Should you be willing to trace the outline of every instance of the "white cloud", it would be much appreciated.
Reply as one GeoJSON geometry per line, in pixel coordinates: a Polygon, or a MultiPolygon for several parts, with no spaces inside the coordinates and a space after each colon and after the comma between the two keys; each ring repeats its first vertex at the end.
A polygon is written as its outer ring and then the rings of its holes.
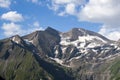
{"type": "Polygon", "coordinates": [[[76,8],[75,4],[71,3],[69,4],[67,4],[65,9],[66,13],[73,15],[76,13],[75,10],[75,6],[76,8]]]}
{"type": "Polygon", "coordinates": [[[12,11],[5,13],[1,16],[1,20],[2,19],[14,22],[19,22],[23,20],[23,18],[22,14],[17,13],[17,11],[12,11]]]}
{"type": "Polygon", "coordinates": [[[120,39],[120,28],[116,27],[112,27],[109,25],[103,25],[100,30],[99,33],[103,35],[112,40],[116,40],[120,39]]]}
{"type": "Polygon", "coordinates": [[[38,3],[38,0],[32,0],[33,3],[38,3]]]}
{"type": "Polygon", "coordinates": [[[80,7],[78,6],[81,6],[85,4],[86,2],[86,0],[49,0],[51,1],[51,5],[48,6],[49,8],[58,13],[58,15],[62,16],[67,15],[76,15],[76,13],[79,9],[80,7]]]}
{"type": "Polygon", "coordinates": [[[40,25],[38,21],[35,21],[33,24],[33,26],[38,27],[40,27],[40,25]]]}
{"type": "Polygon", "coordinates": [[[112,40],[119,40],[120,38],[120,31],[112,31],[114,32],[110,32],[107,36],[107,38],[108,38],[112,40]]]}
{"type": "Polygon", "coordinates": [[[41,4],[40,0],[27,0],[28,2],[32,2],[32,3],[40,5],[41,4]]]}
{"type": "Polygon", "coordinates": [[[76,5],[72,3],[69,4],[68,3],[65,7],[65,10],[60,12],[58,15],[61,16],[67,15],[67,14],[71,15],[75,15],[76,13],[76,5]]]}
{"type": "Polygon", "coordinates": [[[25,35],[33,32],[39,30],[45,30],[41,27],[40,26],[40,25],[38,21],[37,21],[33,23],[32,27],[30,26],[28,26],[28,28],[23,29],[21,24],[17,24],[12,22],[10,23],[3,23],[2,28],[4,32],[4,36],[9,37],[17,34],[18,35],[25,35]]]}
{"type": "Polygon", "coordinates": [[[17,24],[13,23],[3,23],[2,28],[4,31],[4,35],[7,37],[17,34],[22,34],[21,26],[17,24]]]}
{"type": "Polygon", "coordinates": [[[77,5],[84,4],[82,3],[86,1],[84,0],[52,0],[53,3],[58,4],[66,4],[73,3],[77,5]]]}
{"type": "Polygon", "coordinates": [[[87,4],[86,5],[80,12],[79,16],[78,14],[80,20],[88,21],[92,22],[96,22],[108,24],[119,24],[119,21],[116,21],[119,19],[120,21],[120,4],[119,6],[120,0],[89,0],[91,1],[87,4]]]}
{"type": "Polygon", "coordinates": [[[0,0],[0,7],[5,8],[9,8],[10,4],[11,6],[11,1],[9,0],[0,0]]]}

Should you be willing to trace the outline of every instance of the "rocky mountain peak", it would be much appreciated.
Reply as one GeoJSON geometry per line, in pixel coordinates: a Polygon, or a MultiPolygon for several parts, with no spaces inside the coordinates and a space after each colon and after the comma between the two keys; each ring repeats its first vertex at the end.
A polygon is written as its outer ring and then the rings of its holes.
{"type": "Polygon", "coordinates": [[[47,31],[51,31],[52,30],[53,31],[57,31],[51,27],[48,26],[45,30],[47,31]]]}
{"type": "Polygon", "coordinates": [[[49,27],[44,31],[52,35],[57,36],[58,36],[59,33],[60,32],[50,27],[49,27]]]}
{"type": "Polygon", "coordinates": [[[76,32],[80,34],[81,32],[81,36],[85,36],[87,34],[87,30],[86,30],[82,28],[74,28],[69,32],[75,33],[76,32]]]}
{"type": "Polygon", "coordinates": [[[73,28],[73,29],[67,32],[63,33],[61,33],[61,36],[65,38],[67,38],[65,37],[69,38],[70,41],[74,41],[79,39],[80,38],[84,39],[84,41],[88,40],[92,40],[90,39],[94,40],[92,39],[99,41],[109,42],[110,40],[99,34],[92,31],[90,31],[80,28],[73,28]]]}
{"type": "Polygon", "coordinates": [[[19,44],[23,43],[23,39],[18,35],[13,36],[11,37],[11,41],[15,42],[15,43],[19,44]]]}

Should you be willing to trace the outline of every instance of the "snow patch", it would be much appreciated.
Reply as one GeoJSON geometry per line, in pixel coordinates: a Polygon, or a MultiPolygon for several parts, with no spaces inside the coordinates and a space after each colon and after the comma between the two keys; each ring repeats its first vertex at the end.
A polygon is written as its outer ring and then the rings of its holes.
{"type": "Polygon", "coordinates": [[[63,64],[63,60],[62,60],[58,58],[53,58],[51,57],[49,58],[55,61],[59,64],[66,67],[71,67],[71,66],[63,64]]]}
{"type": "Polygon", "coordinates": [[[33,45],[33,40],[29,41],[28,39],[24,39],[24,40],[26,43],[26,44],[30,45],[32,43],[33,45]]]}
{"type": "Polygon", "coordinates": [[[77,59],[75,60],[79,59],[85,55],[81,54],[80,56],[74,57],[69,60],[70,61],[71,61],[75,59],[77,59]]]}
{"type": "Polygon", "coordinates": [[[65,38],[67,37],[63,37],[62,33],[60,36],[61,36],[61,40],[60,44],[64,46],[72,45],[78,48],[85,48],[83,47],[92,48],[98,46],[102,45],[101,44],[101,43],[95,41],[95,39],[100,41],[104,43],[108,43],[106,41],[101,38],[97,36],[92,36],[88,35],[84,36],[78,36],[78,39],[74,41],[70,41],[70,39],[69,41],[70,37],[65,38]],[[88,40],[88,42],[91,41],[93,41],[91,43],[86,46],[88,40]]]}
{"type": "Polygon", "coordinates": [[[87,36],[81,36],[77,37],[80,39],[78,40],[82,42],[89,41],[95,39],[97,39],[105,43],[107,42],[101,38],[97,36],[85,35],[87,36]]]}
{"type": "Polygon", "coordinates": [[[63,61],[62,60],[58,58],[54,58],[50,57],[50,59],[51,59],[62,65],[63,61]]]}
{"type": "Polygon", "coordinates": [[[58,50],[55,50],[55,54],[57,55],[59,53],[58,50]]]}
{"type": "Polygon", "coordinates": [[[61,50],[62,48],[62,53],[66,53],[65,52],[67,48],[68,47],[62,47],[61,50]]]}
{"type": "Polygon", "coordinates": [[[17,40],[15,36],[12,38],[12,42],[13,41],[18,44],[20,41],[21,40],[17,40]]]}
{"type": "Polygon", "coordinates": [[[33,44],[33,40],[28,41],[33,44]]]}

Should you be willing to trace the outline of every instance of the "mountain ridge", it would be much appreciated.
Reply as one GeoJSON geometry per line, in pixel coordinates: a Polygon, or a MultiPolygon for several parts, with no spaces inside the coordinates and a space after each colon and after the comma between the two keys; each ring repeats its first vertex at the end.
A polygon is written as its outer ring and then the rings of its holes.
{"type": "MultiPolygon", "coordinates": [[[[120,50],[120,46],[118,45],[119,41],[115,42],[112,41],[97,33],[80,28],[74,28],[71,30],[67,32],[60,32],[50,27],[49,26],[46,30],[42,31],[36,31],[27,35],[23,36],[16,35],[6,39],[0,40],[0,70],[3,72],[0,72],[0,76],[7,80],[30,80],[36,79],[49,80],[84,80],[110,80],[114,79],[116,80],[120,77],[115,75],[111,76],[111,74],[115,73],[115,71],[119,69],[119,65],[117,68],[113,68],[119,63],[113,64],[111,63],[119,62],[120,50]],[[27,72],[25,72],[25,75],[20,75],[19,71],[23,71],[20,69],[23,68],[29,71],[31,73],[27,75],[27,72]],[[37,69],[39,69],[36,74],[32,77],[32,76],[37,69]],[[13,66],[9,67],[12,61],[13,66]],[[41,72],[45,72],[42,76],[41,72]],[[36,66],[32,65],[35,64],[36,66]],[[26,67],[27,65],[28,69],[26,67]],[[114,66],[109,66],[112,65],[114,66]],[[106,73],[105,75],[103,74],[106,73]],[[28,75],[28,79],[27,78],[28,75]]],[[[116,72],[117,75],[119,75],[119,72],[116,72]]]]}

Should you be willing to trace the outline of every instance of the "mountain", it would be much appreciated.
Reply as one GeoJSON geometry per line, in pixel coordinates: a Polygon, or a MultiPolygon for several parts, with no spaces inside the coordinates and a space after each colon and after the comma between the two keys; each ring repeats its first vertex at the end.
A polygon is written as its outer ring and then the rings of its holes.
{"type": "Polygon", "coordinates": [[[42,31],[36,31],[30,34],[23,36],[16,35],[6,39],[0,40],[0,78],[2,78],[6,80],[119,80],[120,78],[119,70],[120,68],[119,61],[120,63],[120,45],[119,47],[120,41],[112,41],[101,35],[97,33],[80,28],[74,28],[71,30],[67,32],[61,32],[54,29],[50,27],[49,26],[46,30],[42,31]]]}

